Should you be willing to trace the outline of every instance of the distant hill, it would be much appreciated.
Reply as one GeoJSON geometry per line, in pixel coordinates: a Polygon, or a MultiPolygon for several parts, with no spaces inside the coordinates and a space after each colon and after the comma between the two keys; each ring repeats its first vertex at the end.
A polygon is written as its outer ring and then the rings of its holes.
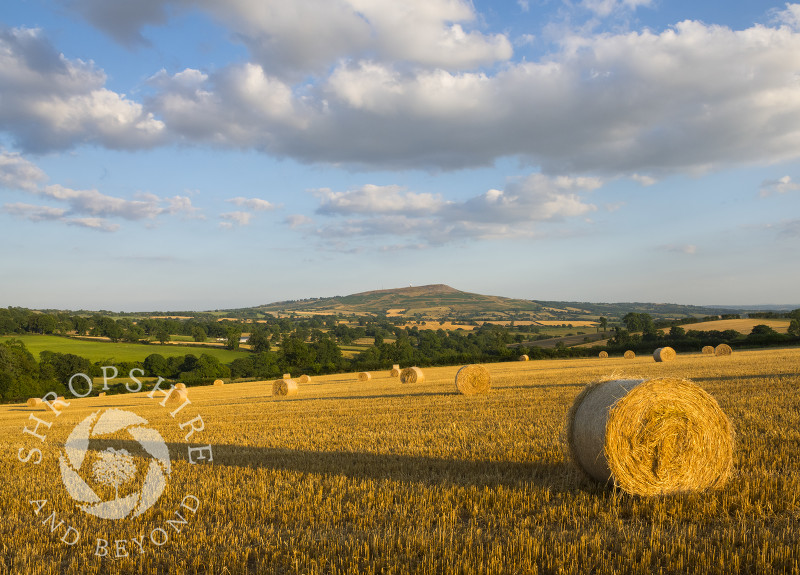
{"type": "Polygon", "coordinates": [[[611,318],[624,316],[627,312],[650,313],[655,319],[713,315],[732,312],[728,309],[672,304],[640,303],[599,303],[544,301],[517,299],[465,292],[443,284],[370,291],[344,296],[277,302],[252,308],[256,312],[277,314],[320,315],[365,315],[425,319],[456,318],[464,320],[497,320],[520,319],[543,320],[594,319],[601,315],[611,318]]]}

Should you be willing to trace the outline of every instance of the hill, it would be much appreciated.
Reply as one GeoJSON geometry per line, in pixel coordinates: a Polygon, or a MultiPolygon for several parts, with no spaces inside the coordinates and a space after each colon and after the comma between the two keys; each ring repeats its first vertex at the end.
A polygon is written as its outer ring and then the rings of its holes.
{"type": "Polygon", "coordinates": [[[513,319],[524,320],[593,320],[600,316],[621,317],[629,312],[650,313],[655,319],[713,315],[723,313],[718,309],[706,307],[671,304],[639,303],[593,303],[526,300],[464,292],[443,284],[370,291],[344,296],[277,302],[250,309],[261,313],[311,315],[361,315],[399,317],[414,319],[507,320],[513,319]]]}

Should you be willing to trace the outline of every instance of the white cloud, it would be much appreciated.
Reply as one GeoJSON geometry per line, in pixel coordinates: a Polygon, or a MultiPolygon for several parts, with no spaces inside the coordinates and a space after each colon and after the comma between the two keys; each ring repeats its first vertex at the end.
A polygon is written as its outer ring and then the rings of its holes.
{"type": "Polygon", "coordinates": [[[47,180],[47,176],[39,167],[27,160],[17,153],[9,152],[0,147],[0,187],[16,190],[20,190],[31,191],[36,189],[39,184],[47,180]]]}
{"type": "Polygon", "coordinates": [[[164,198],[148,193],[140,193],[132,200],[106,195],[94,189],[86,190],[76,190],[58,184],[44,185],[48,176],[36,165],[19,155],[0,149],[0,186],[24,192],[35,197],[56,202],[67,207],[59,207],[21,203],[4,204],[3,212],[35,222],[54,221],[105,231],[115,231],[120,227],[116,224],[109,224],[105,218],[120,218],[128,220],[152,220],[164,214],[181,214],[188,218],[205,219],[199,209],[193,206],[190,198],[183,196],[164,198]]]}
{"type": "Polygon", "coordinates": [[[637,182],[643,186],[648,187],[654,185],[658,180],[650,176],[634,173],[629,177],[633,180],[637,182]]]}
{"type": "Polygon", "coordinates": [[[238,226],[248,226],[252,217],[252,213],[243,211],[235,211],[233,212],[221,213],[219,217],[224,221],[220,222],[219,227],[229,229],[238,226]]]}
{"type": "Polygon", "coordinates": [[[225,201],[227,201],[236,205],[245,207],[250,210],[255,211],[269,211],[273,210],[277,207],[270,202],[259,198],[252,198],[236,197],[225,201]]]}
{"type": "Polygon", "coordinates": [[[768,197],[776,193],[781,194],[800,190],[800,183],[794,182],[790,176],[786,175],[776,180],[765,180],[762,182],[759,194],[762,197],[768,197]]]}
{"type": "Polygon", "coordinates": [[[621,10],[634,10],[641,6],[650,6],[653,0],[582,0],[581,6],[600,16],[604,17],[621,10]]]}
{"type": "Polygon", "coordinates": [[[321,204],[317,210],[318,214],[357,214],[402,213],[408,215],[421,215],[435,212],[445,205],[444,201],[439,197],[428,193],[418,193],[410,192],[401,186],[381,186],[368,184],[358,189],[342,192],[334,192],[325,187],[311,192],[322,200],[321,204]]]}
{"type": "Polygon", "coordinates": [[[38,30],[26,29],[2,29],[0,33],[0,102],[0,129],[10,132],[15,142],[24,149],[39,152],[71,147],[83,143],[97,144],[114,149],[134,149],[156,145],[163,140],[164,125],[139,104],[105,88],[105,75],[91,64],[78,60],[69,60],[57,52],[38,30]]]}
{"type": "Polygon", "coordinates": [[[464,201],[445,201],[434,195],[411,192],[400,186],[386,186],[368,185],[346,192],[334,192],[327,188],[312,191],[321,201],[317,214],[337,219],[316,229],[314,233],[326,239],[334,238],[341,242],[380,237],[411,237],[411,243],[391,245],[435,245],[474,239],[500,239],[544,236],[540,225],[547,222],[558,222],[584,215],[598,209],[593,204],[585,203],[580,195],[596,189],[603,184],[598,178],[551,177],[538,173],[509,183],[503,191],[494,189],[464,201]]]}

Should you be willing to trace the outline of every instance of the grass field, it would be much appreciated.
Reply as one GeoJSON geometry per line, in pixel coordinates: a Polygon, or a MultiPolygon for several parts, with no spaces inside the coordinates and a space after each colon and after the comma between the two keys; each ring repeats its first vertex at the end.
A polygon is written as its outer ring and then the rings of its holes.
{"type": "Polygon", "coordinates": [[[749,319],[735,319],[711,321],[692,324],[687,324],[682,326],[685,330],[714,331],[734,330],[744,334],[749,334],[754,326],[759,325],[767,325],[779,333],[786,333],[790,323],[788,319],[749,319]]]}
{"type": "Polygon", "coordinates": [[[199,357],[203,353],[212,355],[224,363],[228,363],[240,357],[245,357],[248,352],[194,346],[153,344],[149,345],[131,343],[83,340],[56,336],[40,335],[20,335],[18,336],[0,336],[0,342],[10,339],[18,339],[23,341],[28,350],[38,358],[39,352],[47,350],[60,353],[70,353],[84,357],[93,362],[108,360],[113,362],[132,361],[141,361],[151,354],[157,353],[166,357],[193,354],[199,357]]]}
{"type": "Polygon", "coordinates": [[[409,573],[598,573],[800,573],[800,349],[736,352],[730,358],[683,354],[671,363],[654,363],[651,357],[520,362],[487,365],[494,382],[490,395],[468,397],[455,394],[453,380],[458,366],[426,369],[426,383],[402,385],[385,372],[373,372],[373,380],[361,384],[353,374],[316,377],[291,398],[274,398],[266,381],[190,389],[191,404],[173,420],[166,410],[143,394],[76,400],[57,418],[36,410],[37,416],[52,422],[44,443],[21,432],[32,412],[22,405],[0,406],[0,468],[7,484],[0,494],[4,518],[0,526],[0,570],[16,573],[308,573],[312,574],[409,573]],[[719,491],[650,498],[630,496],[583,479],[566,460],[559,438],[569,406],[585,383],[610,374],[633,377],[687,376],[715,396],[736,427],[735,476],[719,491]],[[161,431],[169,445],[173,468],[164,494],[154,507],[137,519],[99,520],[78,510],[65,491],[59,475],[58,455],[68,433],[91,412],[110,407],[133,410],[161,431]],[[176,425],[200,413],[206,426],[190,443],[213,445],[214,464],[189,465],[184,430],[176,425]],[[187,493],[201,502],[178,533],[166,524],[187,493]],[[98,538],[122,543],[129,556],[113,559],[96,556],[98,538]],[[19,446],[43,448],[42,465],[23,464],[16,458],[19,446]],[[70,548],[61,541],[67,524],[82,533],[80,541],[70,548]],[[157,527],[168,529],[169,541],[160,547],[146,541],[157,527]],[[55,530],[45,517],[54,510],[65,524],[55,530]],[[30,500],[49,500],[38,516],[30,500]],[[143,555],[130,539],[144,535],[143,555]]]}

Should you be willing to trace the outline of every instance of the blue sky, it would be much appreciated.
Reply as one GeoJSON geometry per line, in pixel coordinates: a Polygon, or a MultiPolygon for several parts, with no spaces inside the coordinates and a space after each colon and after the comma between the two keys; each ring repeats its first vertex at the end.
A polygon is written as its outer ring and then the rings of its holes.
{"type": "Polygon", "coordinates": [[[800,4],[773,1],[539,0],[470,3],[460,0],[230,0],[8,0],[0,8],[0,304],[42,308],[137,310],[217,309],[441,282],[466,291],[533,299],[592,301],[643,301],[697,304],[800,304],[800,43],[800,4]]]}

